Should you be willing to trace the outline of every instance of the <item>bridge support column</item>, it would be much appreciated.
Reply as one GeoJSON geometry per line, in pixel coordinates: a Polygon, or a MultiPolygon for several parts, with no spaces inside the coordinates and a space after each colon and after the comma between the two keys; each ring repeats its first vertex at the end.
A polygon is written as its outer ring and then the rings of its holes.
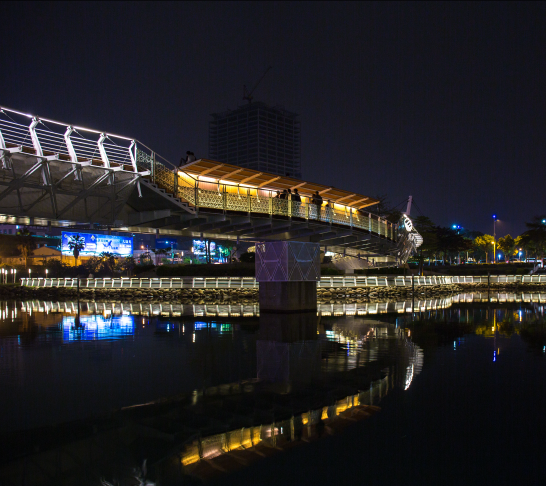
{"type": "Polygon", "coordinates": [[[317,311],[317,283],[320,279],[320,247],[318,243],[310,243],[287,241],[279,241],[277,242],[268,242],[256,245],[256,279],[260,284],[259,292],[260,312],[290,313],[296,312],[317,311]]]}

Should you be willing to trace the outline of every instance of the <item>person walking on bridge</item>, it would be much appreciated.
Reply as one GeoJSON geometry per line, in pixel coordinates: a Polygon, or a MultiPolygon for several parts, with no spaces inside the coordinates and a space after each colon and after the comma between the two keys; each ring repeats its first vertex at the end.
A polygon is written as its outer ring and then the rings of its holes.
{"type": "Polygon", "coordinates": [[[317,189],[317,191],[313,194],[312,199],[312,204],[314,204],[316,208],[316,220],[320,219],[321,214],[321,208],[323,200],[317,189]]]}

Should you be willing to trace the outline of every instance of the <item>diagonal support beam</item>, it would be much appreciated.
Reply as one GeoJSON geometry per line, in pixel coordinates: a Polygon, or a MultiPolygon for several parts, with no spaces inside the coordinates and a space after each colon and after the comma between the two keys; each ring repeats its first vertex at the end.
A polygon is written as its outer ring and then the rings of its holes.
{"type": "Polygon", "coordinates": [[[43,167],[44,162],[41,160],[34,165],[24,174],[20,177],[11,181],[7,188],[0,194],[0,201],[8,195],[14,190],[18,189],[23,186],[26,180],[27,179],[38,170],[43,167]]]}
{"type": "Polygon", "coordinates": [[[66,206],[59,212],[57,217],[59,218],[70,209],[82,200],[86,198],[92,192],[94,188],[102,182],[110,177],[110,172],[107,172],[101,176],[82,193],[78,196],[70,203],[66,206]]]}

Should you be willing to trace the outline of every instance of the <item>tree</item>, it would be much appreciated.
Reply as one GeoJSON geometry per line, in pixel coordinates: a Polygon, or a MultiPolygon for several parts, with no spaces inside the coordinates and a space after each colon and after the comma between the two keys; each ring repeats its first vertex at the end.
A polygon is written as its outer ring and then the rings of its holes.
{"type": "Polygon", "coordinates": [[[436,249],[438,241],[437,237],[435,224],[427,216],[418,216],[413,220],[413,224],[416,230],[423,238],[423,242],[419,249],[419,253],[417,257],[419,264],[419,274],[422,275],[423,271],[424,257],[429,256],[429,265],[430,263],[430,257],[436,249]]]}
{"type": "Polygon", "coordinates": [[[85,266],[89,272],[89,273],[94,275],[98,274],[101,270],[103,266],[101,257],[93,256],[86,261],[85,266]]]}
{"type": "Polygon", "coordinates": [[[34,249],[36,249],[36,244],[32,237],[32,233],[25,229],[23,229],[17,233],[17,248],[25,261],[25,266],[28,267],[28,257],[32,254],[34,249]]]}
{"type": "Polygon", "coordinates": [[[77,266],[79,254],[81,250],[85,249],[85,241],[84,237],[79,235],[80,234],[75,234],[77,235],[71,237],[68,242],[68,246],[70,250],[72,250],[74,258],[75,258],[75,265],[77,266]]]}
{"type": "Polygon", "coordinates": [[[116,266],[117,258],[117,256],[111,253],[107,252],[104,252],[100,254],[100,258],[104,269],[113,277],[114,275],[114,270],[116,266]]]}
{"type": "Polygon", "coordinates": [[[393,224],[397,224],[399,221],[402,214],[399,210],[394,207],[392,207],[388,197],[386,194],[374,196],[379,202],[374,206],[373,210],[377,215],[387,220],[393,224]]]}
{"type": "Polygon", "coordinates": [[[444,254],[444,263],[451,252],[451,254],[458,254],[462,251],[466,251],[471,248],[472,244],[469,240],[460,235],[451,228],[438,227],[436,228],[437,240],[437,249],[444,254]]]}
{"type": "Polygon", "coordinates": [[[127,273],[128,278],[132,275],[132,271],[136,264],[135,259],[131,256],[129,256],[122,259],[119,259],[116,265],[115,270],[120,272],[122,274],[125,270],[127,273]]]}
{"type": "Polygon", "coordinates": [[[517,253],[516,245],[516,240],[513,239],[510,234],[509,234],[504,237],[499,238],[497,247],[504,253],[506,262],[510,261],[511,257],[517,253]]]}
{"type": "Polygon", "coordinates": [[[161,249],[154,249],[153,251],[155,255],[167,255],[169,251],[168,249],[163,248],[161,249]]]}
{"type": "Polygon", "coordinates": [[[532,221],[526,223],[528,230],[520,236],[520,242],[527,252],[532,253],[537,257],[540,255],[540,259],[542,259],[546,250],[546,216],[535,216],[532,221]]]}
{"type": "Polygon", "coordinates": [[[473,243],[475,248],[484,252],[485,252],[486,263],[488,263],[488,255],[490,251],[494,249],[494,237],[491,235],[484,234],[486,235],[476,237],[473,243]]]}

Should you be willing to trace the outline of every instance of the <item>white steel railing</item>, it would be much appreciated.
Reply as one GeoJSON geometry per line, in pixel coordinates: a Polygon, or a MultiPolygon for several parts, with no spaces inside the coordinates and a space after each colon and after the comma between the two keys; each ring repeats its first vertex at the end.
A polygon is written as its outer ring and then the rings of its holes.
{"type": "MultiPolygon", "coordinates": [[[[155,179],[156,183],[179,198],[183,199],[197,208],[209,208],[227,211],[239,211],[267,215],[284,216],[347,226],[365,230],[391,240],[396,240],[396,226],[384,219],[371,213],[364,213],[353,208],[332,204],[319,207],[310,201],[309,197],[303,196],[301,202],[281,199],[274,197],[274,191],[264,188],[252,188],[233,185],[208,182],[196,179],[184,172],[179,171],[177,176],[171,171],[163,169],[159,164],[155,171],[158,175],[155,179]]],[[[138,160],[146,158],[138,155],[138,160]]]]}
{"type": "MultiPolygon", "coordinates": [[[[477,283],[490,283],[494,284],[503,283],[546,283],[546,275],[499,275],[492,276],[413,276],[414,282],[410,276],[323,276],[317,284],[317,288],[347,288],[370,287],[399,287],[424,286],[477,283]]],[[[88,288],[115,289],[203,289],[258,288],[259,284],[254,277],[174,277],[170,278],[109,278],[79,279],[79,287],[83,289],[88,288]]],[[[78,287],[78,278],[21,278],[21,285],[32,287],[59,287],[74,288],[78,287]]]]}
{"type": "Polygon", "coordinates": [[[76,163],[90,161],[97,165],[107,168],[119,167],[123,170],[138,172],[137,161],[137,150],[147,153],[151,151],[147,147],[131,138],[64,123],[24,113],[0,106],[0,151],[5,152],[11,152],[19,150],[25,153],[38,156],[45,156],[58,155],[65,160],[76,163]]]}

